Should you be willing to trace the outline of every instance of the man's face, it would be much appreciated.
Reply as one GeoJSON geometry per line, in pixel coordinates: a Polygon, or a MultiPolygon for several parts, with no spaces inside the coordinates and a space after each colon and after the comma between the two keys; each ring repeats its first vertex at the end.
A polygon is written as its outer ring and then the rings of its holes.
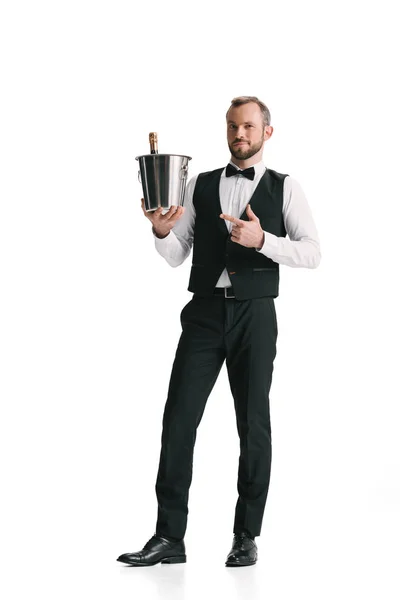
{"type": "Polygon", "coordinates": [[[254,102],[250,102],[230,109],[227,115],[227,138],[229,148],[233,157],[239,160],[245,160],[252,157],[259,152],[261,156],[264,141],[270,137],[273,128],[270,126],[264,127],[262,114],[258,105],[254,102]]]}

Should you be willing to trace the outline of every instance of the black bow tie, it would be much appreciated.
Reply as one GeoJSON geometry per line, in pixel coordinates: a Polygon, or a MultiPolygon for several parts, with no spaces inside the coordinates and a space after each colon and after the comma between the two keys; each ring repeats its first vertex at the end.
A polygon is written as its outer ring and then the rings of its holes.
{"type": "Polygon", "coordinates": [[[248,168],[244,170],[238,170],[230,163],[229,163],[226,168],[226,177],[230,177],[236,175],[241,175],[251,180],[254,180],[255,174],[255,170],[253,166],[248,168]]]}

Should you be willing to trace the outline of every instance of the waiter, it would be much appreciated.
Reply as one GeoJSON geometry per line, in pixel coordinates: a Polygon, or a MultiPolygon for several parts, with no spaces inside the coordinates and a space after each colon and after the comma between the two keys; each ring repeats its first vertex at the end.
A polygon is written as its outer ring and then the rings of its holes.
{"type": "MultiPolygon", "coordinates": [[[[173,365],[164,413],[159,467],[156,484],[158,515],[155,533],[141,551],[121,555],[117,561],[138,566],[187,562],[184,539],[187,523],[189,490],[192,478],[193,454],[197,430],[207,401],[225,360],[235,408],[240,447],[237,488],[238,494],[233,530],[233,543],[225,564],[229,566],[249,566],[257,562],[256,537],[260,535],[270,479],[271,459],[271,433],[269,399],[278,332],[274,300],[279,294],[279,264],[294,267],[317,268],[321,259],[319,238],[307,200],[298,182],[289,176],[268,168],[262,161],[264,145],[273,133],[268,107],[256,97],[242,96],[233,99],[226,115],[228,144],[231,156],[228,166],[194,176],[187,184],[184,206],[172,206],[164,216],[161,208],[153,212],[146,212],[142,198],[142,211],[151,222],[157,251],[175,268],[188,257],[193,245],[193,259],[188,290],[194,294],[180,314],[182,330],[173,365]]],[[[216,541],[212,538],[210,542],[210,557],[214,554],[216,541]]]]}

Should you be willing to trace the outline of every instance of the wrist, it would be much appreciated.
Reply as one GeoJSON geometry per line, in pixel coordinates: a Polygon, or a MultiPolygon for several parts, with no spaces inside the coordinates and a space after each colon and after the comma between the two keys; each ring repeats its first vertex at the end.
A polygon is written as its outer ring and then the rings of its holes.
{"type": "Polygon", "coordinates": [[[254,247],[259,250],[263,247],[265,239],[265,235],[263,230],[259,243],[254,247]]]}
{"type": "Polygon", "coordinates": [[[159,233],[161,232],[157,232],[152,226],[152,231],[155,236],[159,239],[163,239],[169,235],[169,232],[168,232],[164,234],[159,233]]]}

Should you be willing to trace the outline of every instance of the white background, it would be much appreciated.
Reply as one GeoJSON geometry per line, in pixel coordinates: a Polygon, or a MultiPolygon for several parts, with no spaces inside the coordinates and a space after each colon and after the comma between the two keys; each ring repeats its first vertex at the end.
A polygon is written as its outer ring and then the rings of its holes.
{"type": "Polygon", "coordinates": [[[1,584],[4,598],[110,599],[159,598],[178,600],[211,597],[289,599],[399,599],[400,586],[394,570],[398,567],[400,530],[398,342],[398,184],[399,94],[394,2],[228,2],[18,1],[2,2],[0,17],[1,85],[1,426],[1,584]],[[208,402],[196,443],[186,540],[187,564],[135,570],[115,561],[121,553],[139,550],[154,532],[156,517],[155,479],[158,465],[162,415],[173,358],[180,333],[179,312],[192,295],[187,290],[191,258],[174,270],[155,251],[149,223],[141,212],[136,156],[148,152],[148,131],[159,132],[159,152],[190,154],[189,176],[225,165],[229,159],[224,116],[234,95],[258,95],[270,108],[274,132],[264,149],[265,165],[297,178],[306,193],[321,239],[322,261],[317,270],[281,268],[280,296],[276,301],[279,335],[270,399],[274,460],[256,567],[236,570],[223,566],[232,541],[239,445],[225,366],[208,402]]]}

